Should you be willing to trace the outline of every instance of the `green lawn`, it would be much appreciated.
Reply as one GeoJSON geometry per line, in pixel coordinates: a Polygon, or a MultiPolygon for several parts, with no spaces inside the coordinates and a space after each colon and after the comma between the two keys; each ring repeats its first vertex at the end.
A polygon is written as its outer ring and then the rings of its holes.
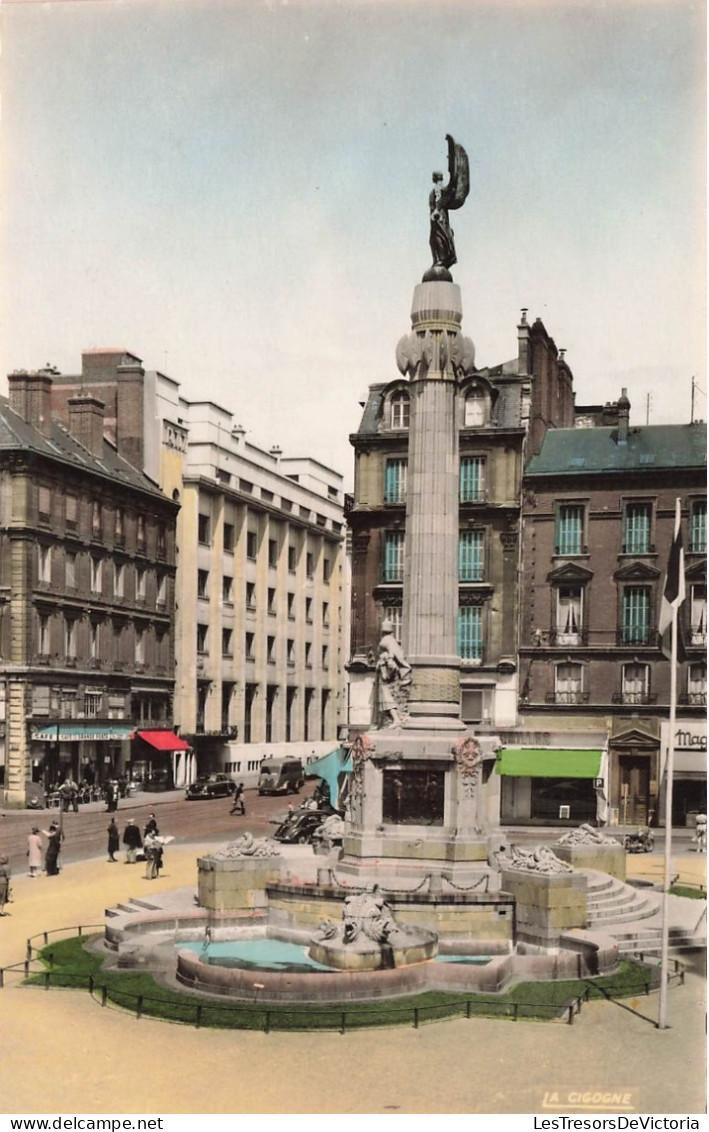
{"type": "Polygon", "coordinates": [[[140,1013],[169,1020],[204,1026],[261,1030],[334,1030],[346,1028],[416,1024],[464,1015],[542,1020],[556,1018],[564,1006],[575,998],[624,998],[646,993],[651,979],[650,969],[638,963],[622,961],[617,974],[599,978],[517,984],[502,995],[454,994],[432,991],[406,998],[372,1003],[270,1005],[266,1007],[255,1003],[222,1003],[162,987],[149,974],[132,971],[102,970],[103,957],[85,949],[86,937],[73,937],[46,946],[38,955],[45,969],[28,977],[27,984],[57,987],[87,988],[92,977],[96,996],[135,1013],[139,997],[140,1013]]]}
{"type": "Polygon", "coordinates": [[[670,893],[677,896],[687,897],[693,899],[706,900],[706,891],[698,887],[692,887],[684,885],[674,885],[669,890],[670,893]]]}

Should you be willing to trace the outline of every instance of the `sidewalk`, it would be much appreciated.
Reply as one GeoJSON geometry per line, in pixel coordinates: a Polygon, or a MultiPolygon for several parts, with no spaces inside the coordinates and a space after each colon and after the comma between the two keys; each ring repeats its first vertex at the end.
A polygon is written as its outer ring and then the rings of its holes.
{"type": "MultiPolygon", "coordinates": [[[[263,1034],[201,1030],[134,1017],[112,1007],[102,1009],[86,992],[24,988],[11,976],[0,994],[0,1025],[3,1035],[2,1107],[7,1113],[118,1114],[228,1113],[237,1107],[240,1113],[434,1114],[603,1112],[608,1109],[579,1104],[578,1096],[613,1090],[629,1097],[622,1112],[646,1114],[701,1113],[705,1103],[704,979],[691,973],[683,986],[670,989],[667,1030],[656,1029],[657,994],[625,1004],[590,1003],[573,1025],[470,1019],[431,1024],[418,1029],[393,1029],[345,1034],[263,1034]]],[[[26,939],[37,932],[78,924],[102,924],[104,908],[133,897],[196,883],[196,856],[214,846],[194,845],[167,848],[166,873],[157,882],[144,880],[142,867],[110,866],[101,858],[66,866],[57,878],[13,878],[15,900],[0,923],[0,966],[23,959],[26,939]]],[[[694,873],[695,859],[681,860],[682,874],[694,873]]]]}

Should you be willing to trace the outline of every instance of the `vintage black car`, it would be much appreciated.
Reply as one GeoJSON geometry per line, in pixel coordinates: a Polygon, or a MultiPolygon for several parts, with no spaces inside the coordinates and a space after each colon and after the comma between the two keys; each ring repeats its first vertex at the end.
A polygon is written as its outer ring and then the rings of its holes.
{"type": "Polygon", "coordinates": [[[307,844],[312,842],[314,834],[328,817],[332,815],[333,810],[309,809],[296,809],[286,817],[272,835],[275,839],[284,843],[294,843],[307,844]]]}
{"type": "Polygon", "coordinates": [[[228,797],[234,793],[236,785],[227,775],[218,773],[200,775],[187,789],[185,794],[186,800],[194,800],[221,797],[228,797]]]}

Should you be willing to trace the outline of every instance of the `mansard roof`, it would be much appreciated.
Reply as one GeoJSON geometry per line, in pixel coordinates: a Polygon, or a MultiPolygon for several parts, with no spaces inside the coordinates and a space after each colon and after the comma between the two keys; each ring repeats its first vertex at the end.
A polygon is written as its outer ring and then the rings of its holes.
{"type": "Polygon", "coordinates": [[[599,427],[566,429],[551,429],[547,432],[540,452],[529,461],[525,476],[552,476],[557,475],[586,477],[591,473],[635,472],[650,473],[655,470],[706,470],[707,440],[706,424],[702,422],[682,425],[654,425],[629,428],[627,442],[619,442],[618,428],[599,427]]]}

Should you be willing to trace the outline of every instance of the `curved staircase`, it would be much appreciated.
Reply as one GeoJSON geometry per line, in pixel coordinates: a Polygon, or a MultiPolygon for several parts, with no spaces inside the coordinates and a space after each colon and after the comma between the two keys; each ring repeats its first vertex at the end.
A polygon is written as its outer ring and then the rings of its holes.
{"type": "MultiPolygon", "coordinates": [[[[600,931],[616,940],[620,955],[660,954],[662,939],[662,892],[649,888],[638,889],[607,874],[590,870],[582,870],[587,878],[587,929],[600,931]]],[[[706,945],[706,906],[704,902],[669,895],[669,947],[675,949],[699,948],[706,945]]]]}

